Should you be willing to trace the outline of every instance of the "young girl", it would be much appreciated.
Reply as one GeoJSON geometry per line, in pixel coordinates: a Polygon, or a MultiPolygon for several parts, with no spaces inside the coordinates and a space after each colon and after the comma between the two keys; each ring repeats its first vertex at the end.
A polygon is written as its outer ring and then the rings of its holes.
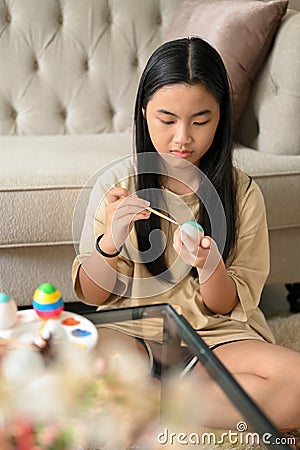
{"type": "MultiPolygon", "coordinates": [[[[268,232],[262,195],[254,180],[232,167],[232,154],[230,96],[227,75],[219,54],[207,43],[199,38],[189,38],[165,43],[151,56],[141,77],[135,107],[135,157],[130,161],[123,161],[98,179],[91,195],[81,239],[80,252],[73,265],[73,280],[77,295],[84,302],[107,308],[162,303],[169,303],[184,316],[248,393],[280,429],[292,429],[300,426],[300,354],[274,344],[272,335],[258,306],[269,268],[268,232]],[[204,229],[204,235],[196,230],[190,235],[177,226],[188,220],[198,221],[204,229]],[[149,207],[161,210],[175,220],[172,224],[150,211],[149,207]]],[[[110,338],[117,335],[153,357],[153,370],[158,372],[161,337],[161,326],[154,318],[143,321],[107,325],[107,329],[101,332],[110,338]]],[[[214,413],[214,426],[233,427],[239,418],[237,412],[224,401],[214,413]]],[[[192,358],[187,349],[182,349],[182,360],[187,365],[192,358]]],[[[193,375],[201,372],[200,365],[195,365],[193,375]]]]}

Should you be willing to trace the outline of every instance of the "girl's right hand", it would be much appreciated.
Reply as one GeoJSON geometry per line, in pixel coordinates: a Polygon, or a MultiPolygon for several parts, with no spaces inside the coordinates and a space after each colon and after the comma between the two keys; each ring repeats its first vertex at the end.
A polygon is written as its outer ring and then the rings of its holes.
{"type": "Polygon", "coordinates": [[[132,228],[135,221],[150,218],[151,212],[144,208],[150,207],[150,202],[140,198],[135,194],[131,194],[127,189],[115,187],[111,189],[108,195],[108,204],[106,210],[106,230],[101,242],[101,249],[108,253],[113,253],[120,249],[120,248],[124,243],[132,228]]]}

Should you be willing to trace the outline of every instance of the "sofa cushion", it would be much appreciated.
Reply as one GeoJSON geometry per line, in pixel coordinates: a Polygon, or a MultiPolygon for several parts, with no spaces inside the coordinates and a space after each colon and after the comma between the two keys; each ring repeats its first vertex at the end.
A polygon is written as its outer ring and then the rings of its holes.
{"type": "Polygon", "coordinates": [[[220,53],[227,69],[232,87],[233,111],[234,123],[236,124],[246,104],[252,83],[269,50],[274,35],[287,8],[288,1],[271,1],[267,2],[257,1],[242,2],[238,0],[227,1],[195,0],[184,0],[180,6],[166,34],[166,39],[169,40],[189,35],[198,35],[213,45],[220,53]]]}
{"type": "MultiPolygon", "coordinates": [[[[0,184],[0,209],[7,212],[0,216],[0,248],[72,244],[72,221],[74,208],[78,199],[81,201],[82,221],[89,192],[99,171],[113,161],[132,153],[132,138],[130,133],[118,133],[86,136],[48,136],[0,137],[0,164],[3,169],[0,184]]],[[[235,164],[257,180],[263,191],[268,211],[268,220],[270,229],[296,227],[300,225],[300,210],[296,211],[293,205],[298,203],[300,160],[299,156],[289,158],[262,154],[248,148],[237,148],[235,152],[235,164]]],[[[80,224],[76,222],[76,241],[79,237],[80,224]]]]}
{"type": "Polygon", "coordinates": [[[71,272],[72,262],[75,257],[75,252],[73,244],[55,245],[49,245],[45,245],[5,248],[0,248],[0,289],[12,296],[19,306],[31,305],[34,292],[39,285],[46,282],[49,282],[58,287],[61,292],[65,302],[73,302],[77,300],[72,288],[71,272]]]}
{"type": "Polygon", "coordinates": [[[95,172],[103,167],[109,162],[131,153],[131,135],[127,133],[108,134],[85,136],[48,136],[0,137],[0,165],[2,169],[0,184],[0,209],[7,212],[0,215],[0,248],[8,248],[15,247],[72,243],[72,219],[74,207],[81,190],[95,172]]]}
{"type": "Polygon", "coordinates": [[[300,208],[295,205],[299,205],[300,177],[300,156],[293,156],[287,157],[283,156],[263,154],[252,149],[243,147],[236,147],[234,154],[234,164],[249,175],[253,177],[260,187],[263,193],[267,211],[268,227],[270,231],[279,230],[288,230],[300,228],[300,208]]]}

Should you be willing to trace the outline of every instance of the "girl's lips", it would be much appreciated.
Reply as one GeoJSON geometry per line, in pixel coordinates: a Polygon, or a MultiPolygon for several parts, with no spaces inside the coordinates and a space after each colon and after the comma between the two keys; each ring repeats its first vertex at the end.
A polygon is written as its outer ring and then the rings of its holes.
{"type": "Polygon", "coordinates": [[[173,156],[174,155],[181,158],[186,158],[190,155],[191,155],[192,152],[191,151],[183,150],[178,151],[174,150],[172,152],[173,156]]]}

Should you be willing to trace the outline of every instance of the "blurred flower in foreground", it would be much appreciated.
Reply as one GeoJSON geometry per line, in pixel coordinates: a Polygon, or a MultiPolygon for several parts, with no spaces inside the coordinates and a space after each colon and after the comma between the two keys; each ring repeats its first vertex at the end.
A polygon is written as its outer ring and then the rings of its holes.
{"type": "Polygon", "coordinates": [[[0,450],[69,450],[93,447],[98,448],[124,449],[144,433],[146,428],[158,416],[159,408],[157,388],[146,375],[144,361],[137,355],[126,352],[126,358],[120,348],[111,350],[105,361],[99,357],[95,351],[84,351],[71,345],[62,345],[53,361],[46,360],[39,351],[19,348],[7,351],[1,358],[0,387],[0,450]]]}

